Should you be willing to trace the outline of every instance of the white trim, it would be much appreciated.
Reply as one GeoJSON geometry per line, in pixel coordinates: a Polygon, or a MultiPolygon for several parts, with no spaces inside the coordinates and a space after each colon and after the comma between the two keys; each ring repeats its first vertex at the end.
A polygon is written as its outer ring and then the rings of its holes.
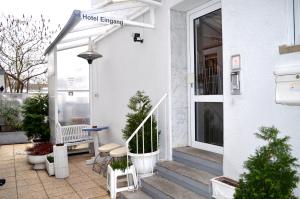
{"type": "MultiPolygon", "coordinates": [[[[194,141],[195,131],[195,102],[223,102],[224,100],[223,95],[194,95],[194,83],[188,86],[188,94],[189,104],[188,108],[189,112],[188,116],[189,116],[188,138],[189,142],[188,143],[190,146],[217,153],[223,154],[223,147],[218,146],[205,143],[199,142],[194,141]]],[[[194,71],[194,42],[193,21],[194,19],[212,12],[221,8],[221,4],[220,0],[213,0],[209,2],[192,10],[187,13],[187,39],[188,43],[187,52],[188,73],[193,75],[194,71]]]]}
{"type": "Polygon", "coordinates": [[[212,0],[202,5],[187,12],[187,16],[188,18],[195,13],[197,13],[201,11],[207,10],[207,12],[205,13],[203,13],[203,15],[208,14],[210,12],[212,12],[208,10],[213,9],[213,7],[211,8],[209,7],[214,6],[218,5],[216,6],[220,8],[216,8],[218,9],[221,8],[221,1],[219,0],[212,0]],[[208,9],[209,8],[211,9],[208,9]]]}
{"type": "Polygon", "coordinates": [[[295,25],[294,27],[295,41],[295,45],[299,45],[300,43],[300,24],[299,26],[300,20],[300,1],[298,0],[294,0],[294,20],[293,20],[295,25]]]}
{"type": "Polygon", "coordinates": [[[80,42],[71,44],[69,45],[62,46],[59,44],[57,45],[57,49],[58,51],[62,51],[70,49],[84,46],[88,45],[89,41],[88,43],[88,37],[86,41],[84,41],[80,42]]]}
{"type": "Polygon", "coordinates": [[[221,102],[225,101],[222,99],[224,99],[223,95],[192,95],[191,98],[192,101],[203,102],[221,102]]]}
{"type": "Polygon", "coordinates": [[[154,0],[135,0],[141,2],[154,6],[162,6],[162,3],[158,1],[154,0]]]}

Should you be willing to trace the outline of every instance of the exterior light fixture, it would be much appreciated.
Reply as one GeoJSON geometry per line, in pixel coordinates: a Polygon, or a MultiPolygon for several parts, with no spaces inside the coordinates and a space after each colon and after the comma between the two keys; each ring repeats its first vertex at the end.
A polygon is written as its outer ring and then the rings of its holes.
{"type": "Polygon", "coordinates": [[[103,56],[95,51],[94,52],[93,45],[93,41],[92,43],[91,38],[89,38],[88,50],[84,52],[77,55],[79,57],[87,60],[89,64],[92,64],[93,60],[99,58],[103,57],[103,56]]]}
{"type": "Polygon", "coordinates": [[[143,39],[141,38],[140,33],[134,33],[133,36],[133,40],[134,42],[138,42],[143,43],[143,39]]]}

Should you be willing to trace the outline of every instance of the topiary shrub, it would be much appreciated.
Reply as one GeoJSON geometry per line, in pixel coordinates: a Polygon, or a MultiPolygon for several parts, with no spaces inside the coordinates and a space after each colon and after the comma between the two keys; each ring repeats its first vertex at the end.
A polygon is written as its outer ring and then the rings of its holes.
{"type": "MultiPolygon", "coordinates": [[[[131,112],[127,114],[127,123],[125,127],[122,131],[123,133],[123,139],[127,140],[131,136],[141,123],[145,119],[152,108],[150,97],[145,95],[144,91],[138,91],[134,96],[130,98],[129,102],[128,107],[131,111],[131,112]]],[[[144,125],[144,152],[147,153],[152,152],[151,148],[153,146],[153,151],[157,151],[157,125],[156,118],[152,115],[152,146],[151,145],[151,118],[148,119],[144,125]]],[[[141,128],[138,134],[138,150],[137,152],[136,137],[129,143],[129,148],[131,153],[143,153],[143,143],[142,132],[143,128],[141,128]]]]}
{"type": "Polygon", "coordinates": [[[259,133],[255,133],[257,137],[267,142],[267,144],[256,150],[255,155],[249,157],[249,159],[245,162],[244,166],[248,171],[247,173],[243,173],[240,180],[234,196],[235,199],[289,199],[296,198],[293,194],[293,189],[295,189],[299,180],[297,173],[296,167],[299,167],[296,163],[297,159],[292,156],[290,146],[287,142],[289,138],[286,136],[282,138],[278,138],[279,130],[274,127],[269,128],[267,127],[261,127],[259,133]]]}
{"type": "Polygon", "coordinates": [[[39,94],[32,97],[26,99],[22,107],[23,121],[22,127],[26,134],[29,139],[34,139],[46,141],[49,141],[50,137],[50,131],[48,119],[48,95],[45,95],[39,94]]]}

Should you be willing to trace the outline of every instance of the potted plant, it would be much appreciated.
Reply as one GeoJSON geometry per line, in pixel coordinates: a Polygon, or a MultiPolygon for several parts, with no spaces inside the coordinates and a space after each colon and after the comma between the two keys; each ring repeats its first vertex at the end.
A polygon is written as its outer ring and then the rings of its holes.
{"type": "Polygon", "coordinates": [[[52,156],[47,156],[46,161],[46,169],[48,173],[49,176],[53,176],[54,174],[54,157],[52,156]]]}
{"type": "Polygon", "coordinates": [[[29,139],[34,139],[32,140],[38,142],[45,141],[49,141],[50,137],[50,131],[48,117],[48,95],[45,95],[39,94],[32,97],[26,99],[22,107],[23,121],[22,127],[26,134],[29,139]]]}
{"type": "Polygon", "coordinates": [[[228,178],[224,176],[221,176],[211,179],[212,187],[212,196],[213,198],[217,198],[232,199],[234,195],[236,187],[238,186],[238,182],[232,179],[228,178]]]}
{"type": "Polygon", "coordinates": [[[255,155],[250,156],[248,160],[245,162],[244,167],[249,171],[242,174],[238,186],[234,195],[234,199],[246,198],[257,199],[261,198],[276,199],[291,199],[295,198],[293,191],[297,186],[299,179],[297,175],[297,159],[292,156],[290,145],[287,142],[289,137],[285,136],[281,138],[278,138],[279,130],[274,127],[269,128],[267,127],[262,127],[256,136],[266,142],[268,143],[256,150],[255,155]]]}
{"type": "Polygon", "coordinates": [[[33,168],[34,169],[36,170],[41,169],[45,169],[45,165],[46,157],[52,154],[53,150],[53,146],[51,143],[47,142],[44,142],[40,143],[35,143],[33,146],[26,149],[27,153],[27,158],[28,162],[34,165],[33,168]]]}
{"type": "MultiPolygon", "coordinates": [[[[138,147],[135,137],[129,144],[129,151],[130,151],[129,155],[133,164],[135,167],[139,176],[144,175],[144,176],[148,175],[152,172],[157,161],[159,152],[158,147],[158,142],[156,134],[157,132],[157,125],[156,118],[152,115],[152,128],[151,125],[151,119],[149,118],[144,125],[144,127],[139,131],[144,131],[144,133],[140,132],[136,135],[138,140],[138,147]],[[152,129],[152,141],[151,138],[151,127],[152,129]],[[143,141],[143,133],[144,135],[144,144],[143,141]],[[144,154],[143,151],[143,144],[144,146],[144,154]]],[[[123,134],[123,139],[127,140],[131,136],[141,123],[145,119],[152,108],[150,97],[145,95],[144,91],[138,91],[134,96],[130,98],[128,106],[131,112],[127,114],[127,120],[125,128],[122,130],[123,134]]]]}

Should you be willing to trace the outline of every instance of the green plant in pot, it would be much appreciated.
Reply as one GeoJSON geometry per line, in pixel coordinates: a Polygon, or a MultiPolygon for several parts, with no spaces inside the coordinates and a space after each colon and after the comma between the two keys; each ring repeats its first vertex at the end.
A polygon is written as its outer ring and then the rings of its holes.
{"type": "Polygon", "coordinates": [[[248,160],[246,161],[244,167],[249,171],[242,174],[239,181],[239,185],[236,190],[234,197],[236,199],[289,199],[298,198],[293,195],[293,191],[297,186],[299,179],[297,175],[297,159],[291,155],[291,147],[288,143],[289,137],[285,136],[281,138],[278,136],[279,130],[274,127],[269,128],[267,127],[261,127],[259,133],[256,134],[257,137],[268,143],[256,150],[255,155],[250,156],[248,160]]]}
{"type": "Polygon", "coordinates": [[[39,94],[32,97],[26,99],[22,107],[22,113],[24,118],[23,121],[23,126],[22,124],[23,129],[26,133],[29,139],[32,139],[40,141],[49,141],[50,137],[50,131],[48,117],[48,95],[45,95],[39,94]]]}
{"type": "MultiPolygon", "coordinates": [[[[111,166],[113,170],[122,170],[124,172],[127,167],[127,157],[122,157],[122,158],[115,160],[114,160],[110,163],[110,167],[111,166]]],[[[132,164],[129,160],[128,166],[131,166],[132,164]]]]}
{"type": "Polygon", "coordinates": [[[48,156],[47,156],[46,160],[45,164],[46,162],[46,169],[49,175],[50,176],[54,175],[55,172],[54,167],[54,157],[50,155],[48,156]]]}
{"type": "MultiPolygon", "coordinates": [[[[158,154],[159,153],[158,148],[157,123],[156,118],[152,115],[152,126],[151,123],[151,117],[146,121],[144,125],[129,143],[129,147],[131,159],[137,170],[138,174],[145,174],[151,172],[157,160],[158,154]],[[143,144],[144,146],[144,155],[143,152],[143,144]],[[144,136],[144,143],[143,140],[143,134],[144,136]],[[152,128],[152,134],[150,133],[152,128]]],[[[144,91],[138,91],[134,96],[130,98],[128,106],[131,112],[130,111],[127,115],[126,127],[122,130],[123,134],[123,139],[127,140],[135,131],[138,127],[148,115],[152,108],[151,101],[149,96],[145,95],[144,91]]]]}

